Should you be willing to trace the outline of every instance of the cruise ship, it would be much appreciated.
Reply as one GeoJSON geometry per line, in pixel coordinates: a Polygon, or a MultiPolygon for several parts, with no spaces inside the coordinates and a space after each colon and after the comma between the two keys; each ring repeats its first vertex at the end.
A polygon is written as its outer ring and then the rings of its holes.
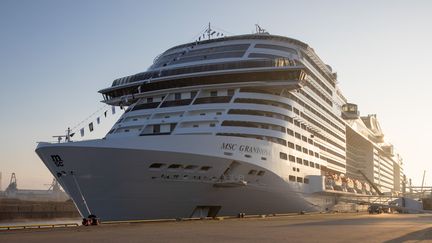
{"type": "Polygon", "coordinates": [[[393,150],[393,146],[385,140],[376,115],[360,116],[356,104],[348,103],[338,86],[337,75],[329,65],[325,64],[308,44],[295,39],[260,31],[252,34],[211,38],[210,31],[207,39],[172,47],[156,57],[147,71],[114,80],[111,86],[100,90],[105,104],[128,107],[104,138],[73,142],[69,136],[64,143],[39,143],[35,151],[50,171],[73,200],[82,216],[95,215],[103,220],[151,219],[205,217],[245,214],[265,214],[332,210],[341,196],[372,196],[380,194],[397,194],[403,192],[405,180],[402,158],[393,150]]]}

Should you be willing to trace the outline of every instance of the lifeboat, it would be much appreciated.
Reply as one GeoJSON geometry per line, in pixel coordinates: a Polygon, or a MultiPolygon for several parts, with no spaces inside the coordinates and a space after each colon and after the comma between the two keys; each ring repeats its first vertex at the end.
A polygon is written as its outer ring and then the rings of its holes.
{"type": "Polygon", "coordinates": [[[332,176],[328,175],[327,175],[325,179],[325,189],[328,190],[334,190],[333,185],[334,185],[334,181],[332,176]]]}
{"type": "Polygon", "coordinates": [[[364,188],[363,186],[365,192],[367,195],[371,195],[372,193],[371,192],[371,188],[369,184],[365,182],[364,184],[364,188]]]}
{"type": "Polygon", "coordinates": [[[363,185],[360,181],[356,179],[355,181],[354,179],[354,182],[355,188],[354,188],[357,193],[363,193],[363,185]]]}
{"type": "Polygon", "coordinates": [[[342,179],[344,180],[343,181],[346,188],[346,191],[354,193],[356,192],[354,188],[355,185],[353,180],[350,178],[346,177],[342,179]]]}
{"type": "Polygon", "coordinates": [[[343,183],[341,177],[339,177],[339,176],[335,174],[333,175],[332,176],[334,182],[334,186],[333,184],[334,189],[339,191],[343,191],[343,183]]]}

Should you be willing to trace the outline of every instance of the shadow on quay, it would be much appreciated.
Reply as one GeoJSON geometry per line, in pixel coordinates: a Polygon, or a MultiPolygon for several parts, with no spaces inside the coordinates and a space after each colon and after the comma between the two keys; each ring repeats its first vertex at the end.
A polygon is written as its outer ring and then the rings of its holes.
{"type": "Polygon", "coordinates": [[[432,240],[432,227],[431,227],[424,229],[409,233],[400,237],[386,241],[383,242],[385,243],[393,243],[408,242],[428,240],[432,240]]]}
{"type": "Polygon", "coordinates": [[[312,219],[308,222],[297,223],[293,222],[284,225],[274,226],[277,227],[294,227],[315,226],[338,225],[352,225],[352,226],[356,225],[379,224],[385,223],[388,225],[399,225],[405,222],[411,222],[422,223],[428,223],[432,221],[432,216],[425,216],[414,218],[410,218],[400,217],[402,218],[394,217],[380,217],[378,214],[377,217],[372,216],[367,218],[363,217],[343,219],[312,219]]]}
{"type": "MultiPolygon", "coordinates": [[[[409,219],[401,218],[390,218],[392,219],[386,218],[354,218],[352,219],[321,219],[315,220],[308,222],[296,223],[294,222],[283,225],[275,226],[278,227],[287,227],[285,226],[294,227],[315,226],[338,225],[359,225],[374,224],[381,223],[379,224],[385,223],[389,225],[400,224],[406,222],[410,222],[410,220],[409,219]]],[[[430,220],[423,219],[425,220],[419,220],[416,222],[423,222],[421,221],[430,222],[430,220]]]]}

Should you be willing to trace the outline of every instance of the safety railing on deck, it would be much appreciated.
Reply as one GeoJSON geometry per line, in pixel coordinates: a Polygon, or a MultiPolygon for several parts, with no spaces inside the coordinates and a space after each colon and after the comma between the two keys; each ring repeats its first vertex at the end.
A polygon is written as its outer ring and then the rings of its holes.
{"type": "Polygon", "coordinates": [[[49,224],[31,225],[14,225],[4,226],[0,226],[0,231],[5,230],[11,230],[30,229],[37,229],[56,228],[73,227],[77,227],[80,225],[77,223],[65,223],[61,224],[49,224]]]}

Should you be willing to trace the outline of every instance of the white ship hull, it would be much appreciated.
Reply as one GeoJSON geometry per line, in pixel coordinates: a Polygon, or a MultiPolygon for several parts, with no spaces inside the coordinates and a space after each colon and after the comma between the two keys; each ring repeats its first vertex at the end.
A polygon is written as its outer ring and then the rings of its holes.
{"type": "Polygon", "coordinates": [[[178,136],[158,136],[121,139],[99,140],[59,144],[40,144],[36,151],[50,171],[55,175],[62,174],[58,180],[74,201],[82,216],[94,214],[104,220],[179,218],[214,215],[216,209],[217,215],[235,215],[239,213],[254,214],[262,214],[325,210],[334,204],[334,198],[314,193],[313,184],[308,185],[289,181],[283,175],[289,173],[289,166],[283,165],[287,161],[279,161],[275,155],[269,154],[264,162],[260,155],[254,154],[247,159],[241,151],[233,151],[232,155],[225,155],[222,147],[224,143],[249,145],[249,143],[271,152],[273,144],[268,142],[228,137],[180,135],[178,136]],[[194,170],[149,168],[152,163],[174,164],[198,166],[194,170]],[[221,177],[233,161],[240,163],[229,172],[231,179],[220,181],[221,177]],[[248,175],[249,170],[265,171],[264,176],[248,175]],[[59,155],[62,166],[56,166],[51,155],[59,155]],[[212,167],[207,171],[200,171],[201,166],[212,167]]]}
{"type": "MultiPolygon", "coordinates": [[[[36,151],[51,172],[71,196],[83,217],[93,214],[105,220],[175,218],[246,214],[263,214],[333,210],[336,202],[349,202],[351,197],[368,197],[378,194],[380,186],[389,192],[399,192],[403,183],[402,160],[393,154],[392,147],[385,144],[375,116],[360,117],[356,105],[349,103],[338,88],[336,73],[318,57],[312,48],[298,40],[265,34],[226,37],[185,44],[170,48],[155,59],[152,66],[146,71],[114,80],[111,86],[100,91],[106,104],[128,108],[103,139],[70,143],[71,130],[65,137],[66,143],[40,143],[36,151]]],[[[82,137],[87,129],[82,128],[80,132],[82,137]]],[[[96,123],[89,123],[89,133],[92,127],[96,123]]],[[[105,117],[109,110],[103,109],[105,117]]]]}

